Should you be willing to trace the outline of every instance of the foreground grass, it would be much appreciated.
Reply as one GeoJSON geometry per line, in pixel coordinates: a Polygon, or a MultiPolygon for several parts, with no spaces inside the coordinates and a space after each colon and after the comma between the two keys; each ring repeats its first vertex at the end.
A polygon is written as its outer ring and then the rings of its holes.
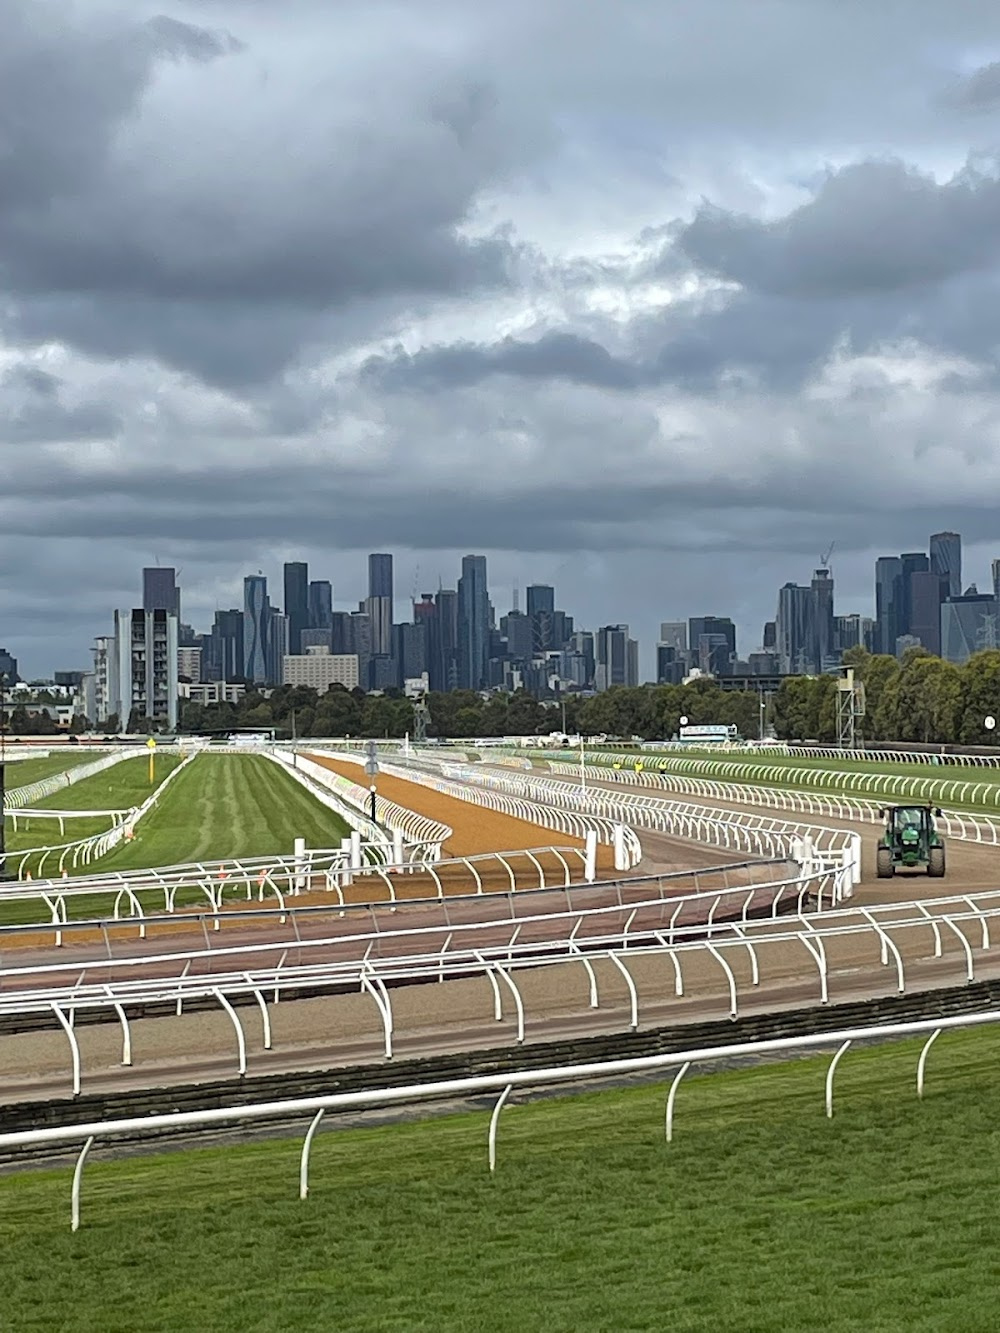
{"type": "Polygon", "coordinates": [[[486,1173],[486,1112],[370,1130],[326,1131],[314,1143],[310,1200],[296,1199],[299,1139],[101,1164],[97,1147],[85,1171],[82,1230],[74,1237],[68,1227],[70,1171],[29,1173],[0,1180],[0,1246],[5,1259],[0,1328],[75,1330],[399,1330],[788,1330],[989,1330],[995,1328],[1000,1222],[995,1204],[1000,1137],[995,1120],[998,1033],[947,1034],[934,1049],[924,1103],[913,1096],[914,1043],[849,1054],[838,1070],[836,1118],[827,1123],[823,1111],[824,1057],[684,1081],[678,1100],[674,1145],[663,1142],[664,1086],[510,1106],[501,1117],[497,1176],[486,1173]]]}

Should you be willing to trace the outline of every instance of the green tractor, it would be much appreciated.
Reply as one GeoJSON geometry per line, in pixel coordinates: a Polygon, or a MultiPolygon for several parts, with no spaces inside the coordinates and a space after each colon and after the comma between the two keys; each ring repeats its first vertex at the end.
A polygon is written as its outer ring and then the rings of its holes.
{"type": "Polygon", "coordinates": [[[914,869],[925,867],[928,877],[943,877],[945,873],[945,846],[934,824],[935,816],[940,817],[941,811],[928,805],[896,805],[878,812],[885,820],[885,828],[877,848],[877,877],[882,878],[893,877],[897,868],[914,869]]]}

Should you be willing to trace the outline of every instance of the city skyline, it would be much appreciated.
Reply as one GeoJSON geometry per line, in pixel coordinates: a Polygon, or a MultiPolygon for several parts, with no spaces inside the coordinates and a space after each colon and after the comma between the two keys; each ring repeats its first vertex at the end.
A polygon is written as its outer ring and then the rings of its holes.
{"type": "MultiPolygon", "coordinates": [[[[741,598],[730,582],[726,587],[701,606],[684,596],[684,577],[664,588],[661,601],[637,606],[638,598],[628,596],[628,589],[602,583],[605,596],[598,605],[592,583],[577,600],[571,590],[582,582],[564,562],[555,586],[563,605],[572,607],[577,622],[593,629],[607,623],[627,623],[640,646],[640,678],[655,679],[657,633],[661,622],[707,614],[733,618],[741,656],[760,648],[764,623],[775,618],[779,588],[786,583],[808,583],[822,553],[805,557],[798,568],[780,564],[773,590],[764,584],[769,566],[755,562],[749,597],[741,598]],[[753,612],[740,614],[740,606],[760,607],[761,623],[753,623],[753,612]],[[580,603],[598,608],[592,616],[578,610],[580,603]]],[[[0,617],[0,640],[19,660],[23,672],[40,679],[59,669],[88,669],[89,646],[95,634],[107,632],[108,606],[127,607],[143,605],[139,567],[126,588],[111,597],[78,634],[62,636],[63,647],[30,648],[31,635],[17,636],[12,620],[0,617]]],[[[830,562],[836,585],[837,613],[875,616],[874,559],[890,553],[889,546],[880,546],[868,565],[868,551],[861,557],[835,548],[830,562]],[[853,568],[853,579],[845,586],[842,569],[853,568]]],[[[311,582],[328,579],[332,584],[333,606],[340,611],[352,609],[369,594],[368,553],[351,552],[351,561],[329,552],[307,559],[311,582]]],[[[395,594],[392,620],[397,623],[411,618],[410,592],[416,582],[417,597],[439,585],[456,589],[464,553],[457,553],[429,578],[409,553],[392,551],[395,594]]],[[[253,562],[218,586],[212,606],[181,570],[181,621],[209,630],[216,611],[243,604],[243,582],[253,562]]],[[[510,608],[516,586],[522,611],[525,607],[526,587],[531,582],[552,583],[543,573],[532,579],[530,557],[522,557],[517,576],[507,584],[495,574],[494,556],[487,552],[490,596],[499,617],[510,608]]],[[[991,562],[1000,546],[985,543],[970,548],[963,535],[963,588],[974,582],[982,593],[992,590],[991,562]]],[[[270,560],[257,562],[267,578],[271,604],[284,608],[283,564],[298,562],[300,552],[283,550],[270,560]]],[[[928,551],[930,534],[908,529],[898,549],[928,551]]],[[[552,569],[552,562],[539,562],[541,569],[552,569]]]]}

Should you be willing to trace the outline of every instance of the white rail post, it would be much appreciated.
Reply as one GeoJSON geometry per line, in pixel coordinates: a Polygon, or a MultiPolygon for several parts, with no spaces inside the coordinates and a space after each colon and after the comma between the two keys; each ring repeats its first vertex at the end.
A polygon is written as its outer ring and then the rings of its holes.
{"type": "Polygon", "coordinates": [[[616,871],[622,871],[628,868],[625,844],[625,826],[617,823],[613,825],[614,867],[616,871]]]}
{"type": "Polygon", "coordinates": [[[402,868],[404,864],[404,842],[402,830],[396,829],[393,833],[393,864],[397,867],[402,868]]]}
{"type": "Polygon", "coordinates": [[[294,891],[296,895],[302,892],[305,882],[304,870],[306,862],[306,843],[304,837],[296,837],[294,841],[294,850],[295,870],[294,891]]]}
{"type": "Polygon", "coordinates": [[[585,841],[584,878],[586,883],[592,883],[596,880],[597,868],[597,853],[598,843],[596,830],[587,830],[585,841]]]}
{"type": "Polygon", "coordinates": [[[341,848],[344,858],[344,867],[342,873],[342,882],[345,886],[349,885],[353,882],[353,878],[350,872],[350,867],[352,863],[352,842],[350,837],[344,837],[341,841],[341,848]]]}
{"type": "Polygon", "coordinates": [[[353,830],[350,836],[350,857],[352,870],[360,870],[362,866],[361,849],[361,836],[359,831],[353,830]]]}

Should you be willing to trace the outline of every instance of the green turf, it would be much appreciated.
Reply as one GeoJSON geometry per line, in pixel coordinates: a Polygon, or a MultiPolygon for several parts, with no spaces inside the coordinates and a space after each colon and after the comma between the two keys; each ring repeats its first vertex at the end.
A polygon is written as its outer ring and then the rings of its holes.
{"type": "MultiPolygon", "coordinates": [[[[147,755],[136,756],[59,791],[31,806],[36,809],[69,810],[128,810],[141,805],[181,762],[181,755],[157,755],[154,766],[154,782],[150,785],[147,755]]],[[[100,815],[93,818],[73,818],[65,821],[63,833],[56,820],[32,820],[26,824],[22,816],[15,830],[12,817],[8,816],[6,843],[8,852],[15,855],[31,848],[61,846],[107,830],[113,822],[109,815],[100,815]]],[[[50,855],[40,867],[41,858],[35,857],[24,863],[24,871],[30,870],[36,878],[40,873],[55,874],[58,863],[50,855]]],[[[81,867],[79,873],[87,873],[87,867],[81,867]]],[[[14,865],[22,865],[18,855],[14,865]]]]}
{"type": "MultiPolygon", "coordinates": [[[[134,839],[78,872],[84,874],[205,861],[211,863],[224,860],[293,853],[295,837],[304,837],[308,847],[337,847],[351,829],[275,764],[255,755],[217,755],[201,754],[171,782],[157,806],[136,827],[134,839]]],[[[15,924],[49,919],[43,903],[33,900],[6,904],[0,910],[0,921],[15,924]]],[[[107,894],[67,899],[67,912],[72,919],[110,914],[113,899],[107,894]]],[[[176,906],[205,905],[205,896],[194,890],[177,894],[176,906]]],[[[139,895],[145,910],[163,910],[162,893],[139,895]]],[[[148,777],[145,760],[136,760],[137,772],[148,777]]],[[[131,761],[97,779],[131,767],[131,761]]],[[[157,758],[157,774],[161,773],[161,757],[157,758]]]]}
{"type": "Polygon", "coordinates": [[[421,1123],[320,1133],[314,1145],[309,1200],[297,1200],[299,1139],[109,1162],[96,1145],[84,1174],[82,1229],[74,1236],[68,1228],[70,1168],[0,1179],[0,1251],[5,1256],[0,1325],[15,1330],[262,1332],[273,1330],[494,1330],[498,1331],[669,1330],[884,1333],[888,1330],[972,1333],[995,1329],[1000,1223],[996,1200],[1000,1132],[996,1125],[998,1033],[946,1034],[932,1051],[925,1101],[914,1098],[915,1043],[849,1054],[839,1067],[834,1121],[823,1116],[824,1058],[686,1080],[678,1095],[674,1144],[663,1142],[664,1086],[510,1106],[501,1113],[497,1176],[486,1173],[487,1111],[421,1123]]]}
{"type": "MultiPolygon", "coordinates": [[[[641,757],[645,771],[656,772],[661,765],[675,775],[723,782],[746,783],[788,790],[804,790],[819,794],[863,796],[886,801],[929,800],[959,810],[996,813],[1000,807],[1000,770],[900,764],[870,764],[835,759],[800,761],[781,756],[734,753],[721,754],[664,752],[624,756],[597,751],[587,753],[587,762],[611,768],[617,761],[627,773],[641,757]],[[888,792],[875,781],[880,775],[910,779],[907,787],[888,792]],[[863,774],[869,779],[856,784],[834,778],[834,774],[863,774]],[[983,784],[973,800],[971,790],[963,792],[958,784],[983,784]],[[830,781],[806,780],[806,774],[830,773],[830,781]],[[740,766],[743,770],[738,776],[732,766],[740,766]]],[[[573,759],[557,752],[530,754],[533,764],[544,770],[549,759],[572,764],[573,759]]]]}
{"type": "MultiPolygon", "coordinates": [[[[52,753],[48,756],[8,762],[5,766],[5,782],[9,790],[26,786],[57,773],[63,772],[82,763],[93,762],[103,756],[83,747],[71,747],[52,753]]],[[[8,755],[13,746],[8,742],[7,749],[8,755]]]]}

